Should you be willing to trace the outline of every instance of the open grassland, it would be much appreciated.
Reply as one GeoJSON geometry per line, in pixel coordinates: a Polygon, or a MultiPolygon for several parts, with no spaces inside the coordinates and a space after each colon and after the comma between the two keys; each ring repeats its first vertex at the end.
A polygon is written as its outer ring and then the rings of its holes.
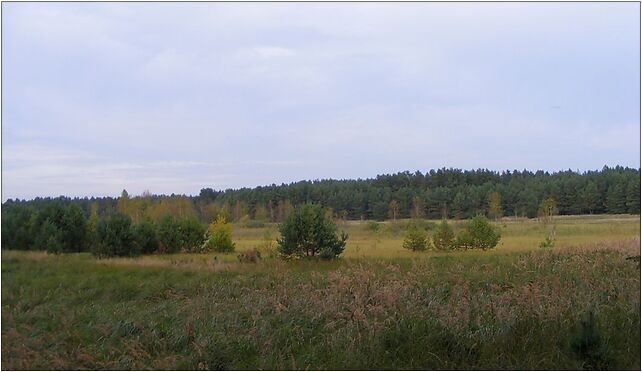
{"type": "MultiPolygon", "coordinates": [[[[494,252],[525,251],[535,249],[555,226],[557,246],[562,247],[574,246],[588,243],[612,241],[630,237],[637,237],[640,233],[640,216],[625,215],[595,216],[563,216],[555,217],[554,223],[544,225],[536,219],[506,219],[494,224],[501,229],[502,237],[494,252]]],[[[360,221],[348,221],[338,224],[340,229],[346,231],[350,236],[343,256],[352,258],[363,257],[388,258],[407,257],[414,257],[418,255],[402,248],[402,243],[404,232],[404,225],[408,224],[410,220],[400,220],[395,223],[391,221],[379,222],[379,232],[374,232],[368,229],[368,222],[360,221]]],[[[274,238],[278,233],[276,225],[269,225],[264,228],[246,228],[236,225],[233,231],[233,235],[238,249],[250,249],[261,245],[265,229],[269,229],[274,238]]],[[[449,220],[456,232],[463,221],[449,220]]],[[[441,221],[437,220],[424,220],[425,224],[435,226],[441,221]]]]}
{"type": "MultiPolygon", "coordinates": [[[[386,222],[377,233],[368,230],[365,222],[347,222],[343,227],[351,235],[344,258],[331,262],[264,260],[257,264],[240,264],[233,255],[187,254],[97,260],[87,254],[51,255],[38,252],[2,251],[2,369],[547,369],[640,369],[640,263],[639,216],[557,218],[556,222],[557,248],[540,250],[537,246],[551,228],[533,221],[500,221],[503,238],[496,250],[443,253],[412,253],[401,249],[403,229],[386,222]]],[[[261,245],[264,230],[235,227],[234,234],[239,250],[261,245]]]]}

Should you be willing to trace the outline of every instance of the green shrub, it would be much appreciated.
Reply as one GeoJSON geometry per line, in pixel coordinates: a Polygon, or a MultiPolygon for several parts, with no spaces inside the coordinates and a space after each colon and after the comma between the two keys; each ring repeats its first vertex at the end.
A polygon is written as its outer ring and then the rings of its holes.
{"type": "Polygon", "coordinates": [[[142,254],[150,254],[156,252],[159,248],[159,242],[156,229],[152,221],[148,220],[144,220],[134,226],[134,235],[136,243],[139,249],[142,254]]]}
{"type": "Polygon", "coordinates": [[[85,250],[86,240],[86,219],[81,208],[76,204],[71,204],[64,208],[61,222],[58,226],[61,233],[61,236],[64,252],[80,252],[85,250]]]}
{"type": "MultiPolygon", "coordinates": [[[[31,249],[34,244],[35,234],[32,233],[31,224],[37,215],[33,208],[18,204],[19,205],[4,204],[2,207],[2,216],[1,220],[2,226],[1,230],[2,238],[2,249],[7,249],[26,250],[31,249]]],[[[37,246],[34,248],[41,248],[37,246]]]]}
{"type": "Polygon", "coordinates": [[[37,236],[35,240],[35,244],[37,249],[43,249],[50,253],[54,253],[57,254],[62,253],[64,249],[62,241],[62,234],[60,230],[51,222],[47,218],[41,226],[40,231],[37,236]]]}
{"type": "Polygon", "coordinates": [[[86,243],[88,246],[88,250],[92,251],[97,243],[97,227],[99,220],[97,213],[93,213],[88,219],[86,225],[86,243]]]}
{"type": "Polygon", "coordinates": [[[93,250],[94,255],[101,258],[105,257],[122,256],[135,256],[140,254],[135,238],[132,227],[131,220],[128,216],[121,213],[116,213],[99,221],[97,228],[97,243],[93,250]]]}
{"type": "Polygon", "coordinates": [[[402,247],[413,251],[424,251],[428,249],[430,244],[428,239],[427,234],[424,230],[416,226],[411,226],[413,227],[408,228],[405,235],[402,247]]]}
{"type": "Polygon", "coordinates": [[[454,248],[465,249],[469,249],[474,247],[472,237],[467,229],[463,229],[459,231],[459,232],[456,236],[453,245],[454,248]]]}
{"type": "Polygon", "coordinates": [[[583,360],[586,369],[591,369],[604,370],[608,369],[611,361],[608,354],[600,333],[596,319],[591,310],[583,315],[580,324],[571,340],[571,349],[578,359],[583,360]]]}
{"type": "Polygon", "coordinates": [[[456,245],[461,248],[477,248],[485,250],[487,249],[494,248],[498,243],[501,237],[500,232],[490,224],[489,220],[485,216],[479,215],[474,217],[464,225],[464,229],[458,234],[456,241],[456,245]]]}
{"type": "Polygon", "coordinates": [[[159,222],[157,230],[157,235],[160,243],[159,248],[159,252],[164,253],[175,253],[179,251],[181,247],[181,226],[173,216],[169,215],[165,215],[159,222]]]}
{"type": "Polygon", "coordinates": [[[444,218],[432,236],[433,244],[437,250],[449,250],[453,248],[455,241],[455,237],[452,229],[448,223],[444,218]]]}
{"type": "Polygon", "coordinates": [[[337,227],[334,221],[326,214],[326,210],[320,206],[313,204],[305,204],[298,207],[291,213],[286,218],[279,226],[281,237],[277,240],[279,253],[284,257],[316,257],[329,259],[338,257],[345,249],[346,241],[348,237],[346,233],[342,232],[341,237],[337,236],[337,227]]]}
{"type": "Polygon", "coordinates": [[[201,252],[204,241],[205,229],[197,219],[193,217],[183,219],[179,222],[180,242],[180,249],[187,252],[201,252]]]}
{"type": "Polygon", "coordinates": [[[555,245],[555,230],[553,227],[553,229],[539,245],[539,248],[553,248],[555,245]]]}
{"type": "Polygon", "coordinates": [[[219,215],[214,223],[211,224],[205,242],[202,247],[202,251],[212,251],[224,253],[229,252],[233,252],[235,249],[235,245],[232,239],[231,227],[227,224],[224,216],[219,215]]]}
{"type": "Polygon", "coordinates": [[[79,252],[85,250],[87,239],[86,220],[82,211],[78,205],[73,204],[63,207],[61,203],[57,202],[49,205],[41,211],[30,220],[31,231],[33,231],[35,236],[35,248],[42,249],[57,253],[72,252],[79,252]],[[46,247],[50,243],[52,243],[50,248],[46,247]]]}

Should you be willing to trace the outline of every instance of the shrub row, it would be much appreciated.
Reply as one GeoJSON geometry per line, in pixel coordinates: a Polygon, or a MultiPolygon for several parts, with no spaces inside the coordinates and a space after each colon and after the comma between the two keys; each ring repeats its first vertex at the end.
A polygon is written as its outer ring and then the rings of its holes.
{"type": "Polygon", "coordinates": [[[98,225],[95,238],[96,242],[93,246],[93,253],[99,257],[124,256],[134,256],[139,254],[188,252],[193,253],[200,253],[212,251],[225,252],[230,252],[234,250],[234,245],[231,239],[231,230],[222,217],[218,218],[216,222],[211,225],[209,229],[205,229],[195,218],[178,219],[169,215],[163,217],[156,227],[152,221],[147,220],[132,226],[131,219],[126,215],[117,213],[107,218],[102,219],[98,225]]]}
{"type": "Polygon", "coordinates": [[[2,212],[2,248],[20,250],[45,250],[52,253],[91,252],[100,257],[123,256],[135,256],[140,254],[188,252],[223,251],[227,252],[235,250],[231,238],[231,230],[224,219],[219,219],[207,229],[194,217],[182,218],[166,215],[157,224],[148,218],[134,225],[130,217],[119,212],[99,219],[95,213],[88,220],[78,205],[72,204],[53,203],[38,211],[20,204],[4,206],[2,212]]]}
{"type": "Polygon", "coordinates": [[[462,228],[456,236],[449,224],[444,220],[439,224],[431,238],[424,229],[417,226],[410,226],[407,230],[403,245],[404,248],[415,251],[421,251],[433,248],[437,250],[443,251],[455,249],[490,249],[495,247],[501,238],[501,234],[497,228],[493,227],[486,217],[478,215],[465,223],[462,228]]]}

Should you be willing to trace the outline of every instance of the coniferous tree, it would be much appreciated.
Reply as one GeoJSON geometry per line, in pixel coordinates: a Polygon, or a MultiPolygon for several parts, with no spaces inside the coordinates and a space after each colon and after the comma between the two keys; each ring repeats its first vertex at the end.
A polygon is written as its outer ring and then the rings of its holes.
{"type": "Polygon", "coordinates": [[[429,242],[428,237],[425,230],[422,229],[414,224],[412,224],[407,230],[402,244],[403,248],[414,251],[424,251],[429,249],[429,242]]]}
{"type": "Polygon", "coordinates": [[[626,213],[627,211],[626,199],[625,186],[621,183],[612,184],[608,189],[606,203],[606,208],[609,213],[617,214],[626,213]]]}
{"type": "Polygon", "coordinates": [[[432,237],[434,247],[438,250],[449,250],[453,248],[454,244],[455,236],[453,231],[446,219],[442,219],[442,221],[435,232],[432,237]]]}
{"type": "Polygon", "coordinates": [[[638,178],[629,180],[626,191],[626,202],[627,212],[631,214],[640,214],[640,181],[638,178]]]}
{"type": "Polygon", "coordinates": [[[139,251],[143,254],[150,254],[156,252],[159,248],[159,240],[158,240],[156,228],[153,223],[150,219],[144,219],[134,226],[133,230],[135,242],[138,246],[139,251]]]}
{"type": "Polygon", "coordinates": [[[581,197],[582,207],[582,211],[591,214],[597,209],[599,201],[599,192],[596,183],[592,181],[589,181],[586,186],[582,192],[581,197]]]}
{"type": "Polygon", "coordinates": [[[281,237],[277,240],[279,253],[285,257],[307,257],[334,258],[339,256],[344,250],[348,236],[343,232],[340,237],[337,234],[337,227],[333,220],[327,217],[324,208],[314,204],[304,204],[295,209],[284,221],[279,227],[281,237]]]}
{"type": "Polygon", "coordinates": [[[157,234],[159,242],[159,251],[163,253],[175,253],[181,250],[181,230],[180,225],[176,219],[176,218],[168,214],[161,219],[157,227],[157,234]]]}
{"type": "Polygon", "coordinates": [[[100,258],[119,256],[138,256],[140,252],[136,244],[131,222],[131,218],[127,215],[123,213],[116,213],[108,217],[100,220],[97,227],[97,236],[98,242],[93,250],[93,254],[100,258]]]}

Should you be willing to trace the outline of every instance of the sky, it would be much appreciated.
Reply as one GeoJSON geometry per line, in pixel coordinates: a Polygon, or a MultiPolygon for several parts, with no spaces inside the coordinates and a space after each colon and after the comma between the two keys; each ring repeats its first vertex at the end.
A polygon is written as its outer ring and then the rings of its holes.
{"type": "Polygon", "coordinates": [[[451,167],[466,169],[592,170],[618,165],[640,168],[640,3],[9,3],[2,3],[2,200],[42,196],[117,196],[124,188],[133,196],[148,190],[155,194],[198,194],[201,188],[227,189],[311,179],[369,178],[380,174],[451,167]]]}

